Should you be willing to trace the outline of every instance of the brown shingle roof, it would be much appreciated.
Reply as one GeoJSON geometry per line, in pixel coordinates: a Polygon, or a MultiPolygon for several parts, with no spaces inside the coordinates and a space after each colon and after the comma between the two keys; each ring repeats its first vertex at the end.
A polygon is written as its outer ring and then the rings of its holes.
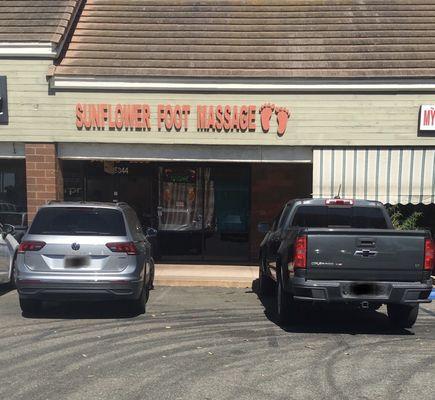
{"type": "Polygon", "coordinates": [[[80,4],[82,0],[43,0],[39,1],[27,0],[0,0],[0,42],[50,42],[56,45],[61,42],[65,34],[73,16],[80,4]]]}
{"type": "Polygon", "coordinates": [[[163,76],[180,77],[214,77],[315,78],[402,77],[435,77],[435,0],[222,0],[87,0],[86,4],[66,54],[54,74],[78,76],[153,77],[163,76]]]}

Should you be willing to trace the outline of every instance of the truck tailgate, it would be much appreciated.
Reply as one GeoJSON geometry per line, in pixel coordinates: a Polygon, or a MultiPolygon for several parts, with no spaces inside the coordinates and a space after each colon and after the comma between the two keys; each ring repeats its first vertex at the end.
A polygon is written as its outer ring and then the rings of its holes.
{"type": "Polygon", "coordinates": [[[371,230],[359,229],[315,229],[311,228],[304,231],[308,238],[307,261],[307,279],[330,280],[384,281],[401,281],[414,282],[423,280],[424,246],[426,234],[422,231],[371,230]]]}

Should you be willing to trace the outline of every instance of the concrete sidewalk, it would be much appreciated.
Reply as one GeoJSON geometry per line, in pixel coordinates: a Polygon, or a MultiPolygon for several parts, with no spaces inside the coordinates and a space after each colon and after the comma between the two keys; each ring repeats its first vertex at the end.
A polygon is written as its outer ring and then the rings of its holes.
{"type": "Polygon", "coordinates": [[[252,287],[252,281],[258,278],[258,267],[254,266],[234,265],[199,265],[191,264],[187,265],[181,264],[156,264],[155,271],[155,286],[206,286],[225,287],[248,288],[252,287]]]}

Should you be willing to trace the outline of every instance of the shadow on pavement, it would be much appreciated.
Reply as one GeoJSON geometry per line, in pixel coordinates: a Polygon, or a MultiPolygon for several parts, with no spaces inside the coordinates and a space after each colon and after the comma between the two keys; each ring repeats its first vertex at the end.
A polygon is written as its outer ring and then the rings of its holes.
{"type": "Polygon", "coordinates": [[[22,316],[26,318],[41,319],[109,319],[132,318],[141,315],[130,309],[127,303],[119,302],[81,302],[44,302],[41,309],[34,313],[30,314],[23,313],[22,316]]]}
{"type": "Polygon", "coordinates": [[[264,312],[267,318],[286,332],[299,333],[338,333],[355,335],[360,334],[395,335],[414,335],[414,333],[408,330],[394,327],[390,325],[387,315],[381,312],[370,310],[363,310],[356,307],[343,305],[309,304],[301,304],[299,315],[293,323],[284,326],[279,324],[276,317],[276,300],[274,295],[266,296],[259,294],[258,287],[258,279],[253,281],[252,288],[253,292],[256,293],[264,308],[264,312]]]}
{"type": "Polygon", "coordinates": [[[0,297],[14,290],[16,289],[9,284],[1,284],[0,287],[0,297]]]}

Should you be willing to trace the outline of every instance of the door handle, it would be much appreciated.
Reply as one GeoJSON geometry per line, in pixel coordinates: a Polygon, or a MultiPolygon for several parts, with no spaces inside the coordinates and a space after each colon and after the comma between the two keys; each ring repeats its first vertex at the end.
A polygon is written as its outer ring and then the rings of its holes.
{"type": "Polygon", "coordinates": [[[358,238],[357,241],[357,247],[367,247],[365,248],[375,247],[376,245],[376,240],[372,238],[358,238]]]}

